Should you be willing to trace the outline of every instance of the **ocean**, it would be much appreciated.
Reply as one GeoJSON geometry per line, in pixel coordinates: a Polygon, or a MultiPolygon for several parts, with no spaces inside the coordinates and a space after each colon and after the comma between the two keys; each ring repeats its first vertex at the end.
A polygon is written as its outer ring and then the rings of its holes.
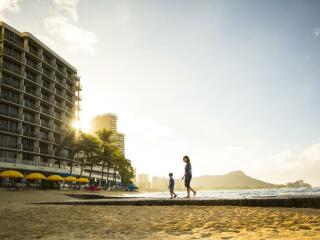
{"type": "MultiPolygon", "coordinates": [[[[275,197],[279,197],[302,196],[320,196],[320,187],[315,188],[292,188],[270,189],[257,189],[235,190],[201,190],[197,191],[196,197],[203,198],[229,199],[241,199],[250,198],[271,197],[269,198],[275,197]]],[[[166,198],[170,197],[169,192],[145,192],[141,193],[133,194],[128,195],[128,197],[155,198],[166,198]]],[[[186,191],[177,191],[176,194],[180,197],[186,197],[186,191]]]]}

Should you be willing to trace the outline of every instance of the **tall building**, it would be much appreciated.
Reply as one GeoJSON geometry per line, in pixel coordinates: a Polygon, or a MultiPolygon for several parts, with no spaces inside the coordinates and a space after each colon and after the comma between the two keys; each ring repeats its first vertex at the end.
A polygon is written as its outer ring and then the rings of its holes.
{"type": "Polygon", "coordinates": [[[0,140],[0,169],[18,169],[23,172],[34,171],[40,171],[46,173],[68,173],[70,164],[66,150],[61,155],[57,150],[59,144],[63,135],[63,130],[76,118],[80,100],[80,79],[75,68],[31,34],[27,32],[20,32],[0,21],[0,140]]]}
{"type": "Polygon", "coordinates": [[[117,115],[111,113],[107,113],[105,114],[99,115],[93,118],[91,122],[91,132],[93,132],[93,133],[101,129],[111,130],[112,131],[117,132],[117,122],[118,118],[117,115]]]}
{"type": "Polygon", "coordinates": [[[138,177],[138,181],[137,183],[139,188],[143,190],[150,190],[151,186],[151,183],[149,181],[149,175],[147,174],[139,174],[138,177]]]}
{"type": "Polygon", "coordinates": [[[95,133],[99,130],[104,129],[114,131],[115,135],[114,133],[113,139],[117,144],[124,156],[125,154],[125,136],[123,133],[117,132],[117,122],[118,118],[117,115],[111,113],[107,113],[105,114],[99,115],[93,118],[91,122],[91,132],[95,133]]]}

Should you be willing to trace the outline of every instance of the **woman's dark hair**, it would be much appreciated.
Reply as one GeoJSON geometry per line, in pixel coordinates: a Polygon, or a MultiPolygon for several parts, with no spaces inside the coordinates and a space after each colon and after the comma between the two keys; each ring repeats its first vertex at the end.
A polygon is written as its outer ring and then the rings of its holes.
{"type": "Polygon", "coordinates": [[[190,163],[190,159],[187,155],[183,157],[183,159],[187,159],[187,163],[190,163]]]}

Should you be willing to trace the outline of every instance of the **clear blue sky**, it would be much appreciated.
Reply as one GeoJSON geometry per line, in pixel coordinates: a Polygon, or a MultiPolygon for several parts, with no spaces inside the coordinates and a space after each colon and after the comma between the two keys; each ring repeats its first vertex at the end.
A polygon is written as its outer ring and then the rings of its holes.
{"type": "Polygon", "coordinates": [[[257,1],[233,0],[209,1],[153,1],[89,0],[71,1],[61,0],[49,1],[27,0],[13,1],[3,0],[0,4],[0,17],[19,30],[33,33],[78,68],[83,84],[83,120],[86,124],[93,115],[105,112],[113,112],[119,115],[119,130],[126,134],[126,153],[138,169],[138,173],[147,172],[153,175],[166,175],[169,171],[179,176],[183,173],[182,155],[189,154],[193,163],[194,175],[211,174],[223,174],[229,171],[241,169],[252,176],[276,183],[286,182],[302,178],[320,187],[320,79],[320,2],[307,0],[257,1]]]}

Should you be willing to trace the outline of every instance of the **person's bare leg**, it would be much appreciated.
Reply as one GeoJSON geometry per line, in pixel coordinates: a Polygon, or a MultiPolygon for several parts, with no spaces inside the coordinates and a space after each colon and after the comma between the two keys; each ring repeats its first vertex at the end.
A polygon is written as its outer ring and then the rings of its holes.
{"type": "Polygon", "coordinates": [[[185,198],[190,198],[190,188],[187,188],[187,197],[185,198]]]}
{"type": "Polygon", "coordinates": [[[190,189],[193,193],[195,197],[196,194],[196,191],[190,187],[190,189]]]}

